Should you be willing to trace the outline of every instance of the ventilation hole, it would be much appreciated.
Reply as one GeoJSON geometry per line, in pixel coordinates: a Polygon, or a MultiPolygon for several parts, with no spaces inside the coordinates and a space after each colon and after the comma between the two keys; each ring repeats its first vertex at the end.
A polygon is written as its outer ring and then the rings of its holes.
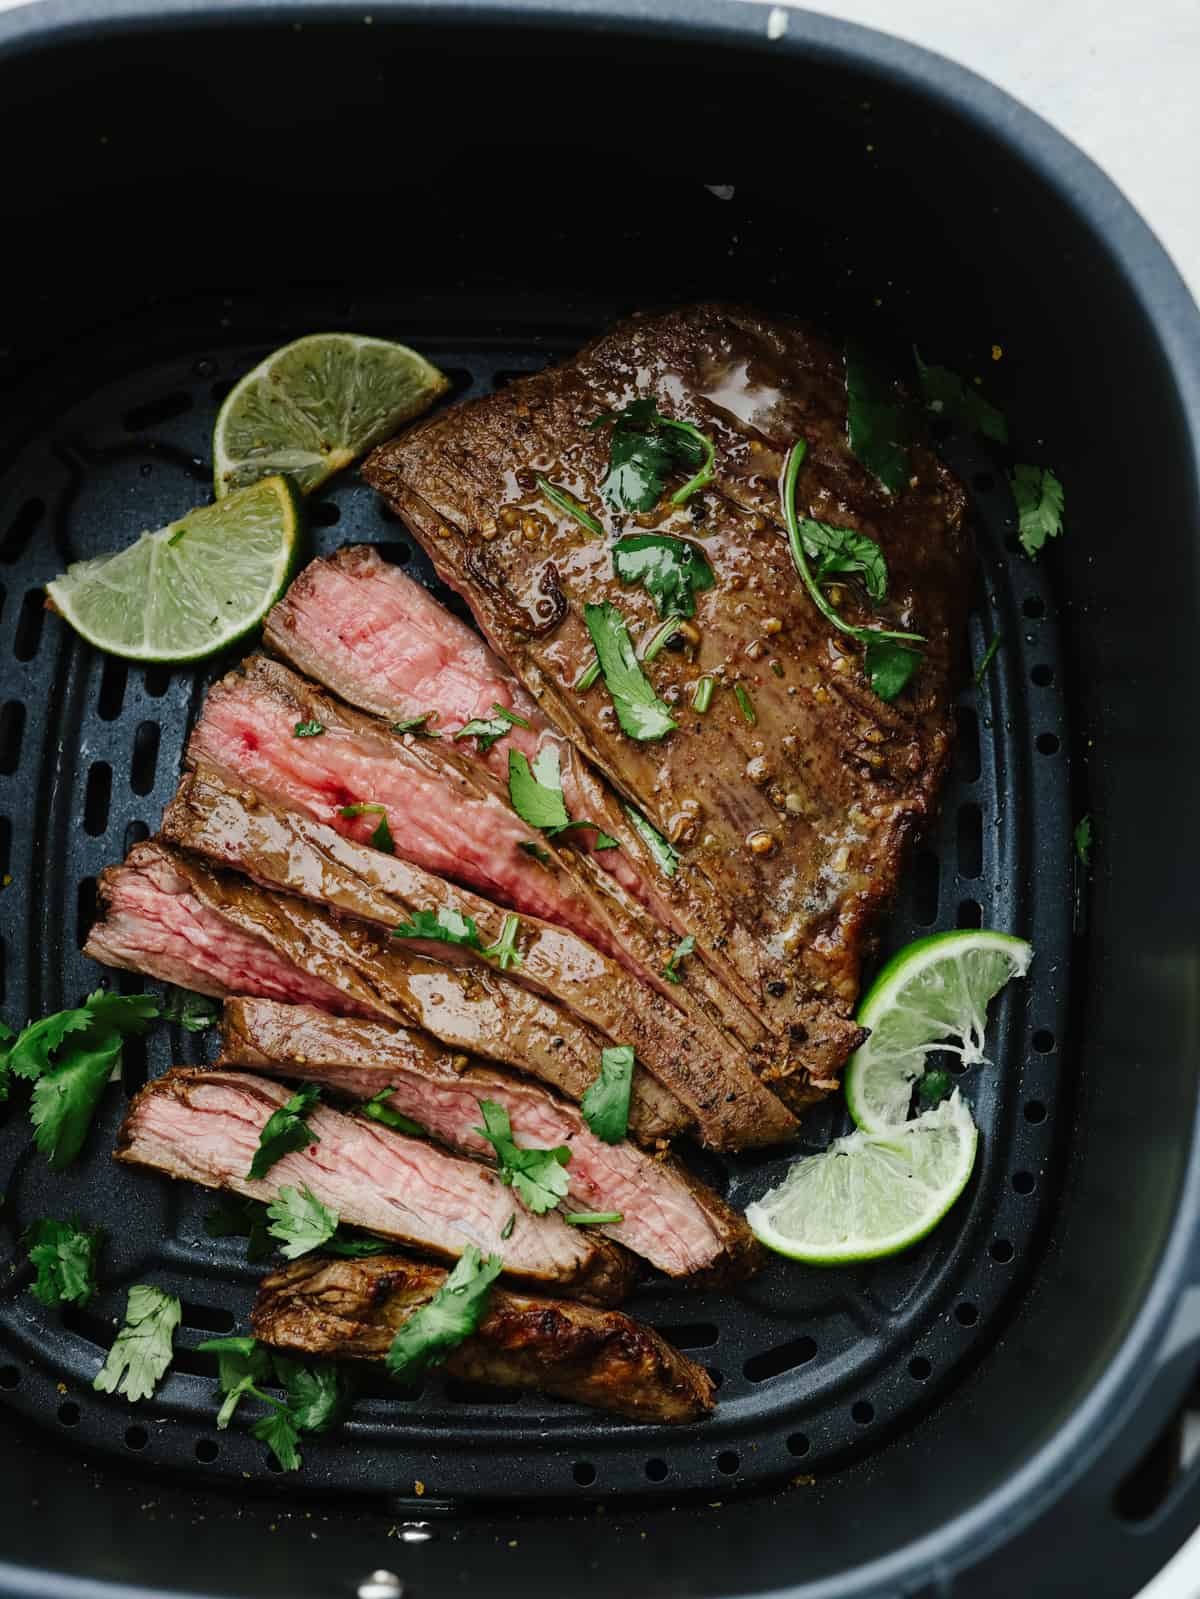
{"type": "Polygon", "coordinates": [[[137,1036],[128,1036],[124,1039],[121,1053],[120,1072],[122,1088],[127,1097],[132,1097],[144,1086],[148,1078],[147,1046],[145,1039],[137,1036]]]}
{"type": "Polygon", "coordinates": [[[1053,1033],[1046,1029],[1038,1029],[1033,1033],[1031,1042],[1035,1051],[1044,1054],[1052,1052],[1055,1046],[1055,1038],[1053,1033]]]}
{"type": "Polygon", "coordinates": [[[874,1420],[875,1413],[874,1408],[868,1401],[859,1400],[851,1408],[851,1417],[858,1425],[866,1425],[874,1420]]]}
{"type": "Polygon", "coordinates": [[[148,825],[139,820],[133,820],[127,824],[124,837],[124,851],[127,855],[134,845],[147,839],[150,831],[148,825]]]}
{"type": "Polygon", "coordinates": [[[760,1382],[782,1374],[811,1360],[817,1352],[817,1345],[811,1337],[804,1336],[753,1357],[745,1362],[743,1369],[745,1377],[752,1382],[760,1382]]]}
{"type": "Polygon", "coordinates": [[[308,516],[311,523],[324,527],[332,527],[340,521],[341,512],[339,506],[331,500],[324,500],[311,503],[308,508],[308,516]]]}
{"type": "Polygon", "coordinates": [[[220,1334],[232,1333],[237,1322],[232,1312],[223,1307],[213,1307],[185,1301],[182,1306],[182,1322],[185,1327],[220,1334]]]}
{"type": "Polygon", "coordinates": [[[16,627],[13,649],[15,660],[22,662],[31,660],[38,650],[45,614],[45,595],[43,589],[28,590],[23,599],[16,627]]]}
{"type": "Polygon", "coordinates": [[[8,817],[0,816],[0,878],[7,876],[11,862],[11,849],[12,827],[8,817]]]}
{"type": "Polygon", "coordinates": [[[956,775],[961,782],[977,782],[981,772],[981,766],[978,716],[974,710],[968,707],[958,707],[956,711],[957,735],[955,750],[956,775]]]}
{"type": "Polygon", "coordinates": [[[1022,609],[1024,614],[1027,618],[1034,619],[1042,617],[1045,611],[1044,601],[1039,596],[1030,596],[1023,601],[1022,609]]]}
{"type": "Polygon", "coordinates": [[[111,767],[105,762],[95,762],[89,770],[85,792],[84,815],[84,828],[89,836],[97,837],[104,833],[107,823],[111,798],[112,778],[111,767]]]}
{"type": "Polygon", "coordinates": [[[485,1383],[447,1377],[444,1386],[445,1397],[452,1403],[475,1405],[508,1405],[517,1403],[521,1397],[518,1392],[494,1387],[485,1383]]]}
{"type": "Polygon", "coordinates": [[[710,1347],[716,1343],[719,1335],[717,1327],[711,1323],[704,1322],[676,1325],[656,1325],[654,1330],[669,1343],[682,1350],[710,1347]]]}
{"type": "Polygon", "coordinates": [[[725,1475],[734,1475],[739,1468],[740,1459],[737,1453],[733,1451],[724,1451],[717,1456],[716,1464],[719,1471],[725,1475]]]}
{"type": "Polygon", "coordinates": [[[1047,1114],[1045,1105],[1037,1101],[1028,1101],[1024,1108],[1025,1119],[1032,1124],[1038,1124],[1044,1122],[1047,1114]]]}
{"type": "Polygon", "coordinates": [[[97,708],[100,719],[107,722],[117,719],[122,709],[128,674],[127,663],[112,656],[104,658],[97,708]]]}
{"type": "Polygon", "coordinates": [[[657,1458],[646,1461],[645,1472],[648,1479],[654,1482],[661,1482],[667,1477],[669,1469],[666,1462],[657,1458]]]}
{"type": "Polygon", "coordinates": [[[1011,1185],[1015,1192],[1022,1195],[1032,1194],[1036,1186],[1036,1179],[1033,1174],[1026,1171],[1019,1171],[1012,1176],[1011,1185]]]}
{"type": "Polygon", "coordinates": [[[930,926],[937,920],[939,903],[939,867],[937,857],[928,849],[920,849],[914,855],[912,872],[914,908],[914,917],[919,925],[930,926]]]}
{"type": "Polygon", "coordinates": [[[235,380],[223,379],[212,384],[210,391],[211,399],[218,404],[224,401],[235,386],[235,380]]]}
{"type": "Polygon", "coordinates": [[[130,784],[134,792],[140,795],[147,795],[153,787],[160,739],[160,728],[156,722],[144,721],[138,727],[135,734],[130,774],[130,784]]]}
{"type": "Polygon", "coordinates": [[[159,399],[131,409],[123,418],[123,427],[130,432],[137,432],[163,423],[186,413],[192,409],[193,403],[191,396],[185,391],[175,390],[159,399]]]}
{"type": "Polygon", "coordinates": [[[166,693],[171,681],[171,667],[164,665],[159,664],[146,667],[144,678],[144,686],[146,694],[153,698],[160,698],[166,693]]]}
{"type": "Polygon", "coordinates": [[[1011,1242],[1005,1239],[997,1239],[992,1242],[989,1252],[991,1256],[997,1263],[1004,1264],[1009,1263],[1014,1257],[1014,1248],[1011,1242]]]}
{"type": "Polygon", "coordinates": [[[956,1318],[961,1325],[968,1327],[976,1324],[978,1320],[978,1309],[973,1303],[965,1302],[960,1304],[956,1307],[955,1314],[956,1318]]]}
{"type": "Polygon", "coordinates": [[[137,1424],[125,1429],[124,1440],[127,1447],[132,1450],[139,1451],[145,1448],[148,1442],[148,1435],[145,1429],[137,1424]]]}
{"type": "Polygon", "coordinates": [[[76,933],[77,946],[81,948],[86,941],[96,918],[97,910],[97,885],[95,877],[85,877],[79,881],[77,888],[76,933]]]}
{"type": "Polygon", "coordinates": [[[1053,684],[1055,675],[1053,667],[1047,664],[1038,664],[1033,667],[1030,675],[1034,684],[1040,687],[1047,687],[1053,684]]]}
{"type": "Polygon", "coordinates": [[[1182,1416],[1176,1411],[1113,1492],[1113,1510],[1121,1520],[1133,1523],[1144,1523],[1163,1507],[1179,1477],[1182,1447],[1182,1416]]]}
{"type": "Polygon", "coordinates": [[[982,906],[978,901],[968,900],[960,903],[957,913],[956,920],[957,927],[961,929],[978,929],[982,927],[982,906]]]}
{"type": "Polygon", "coordinates": [[[77,1403],[70,1401],[66,1401],[59,1406],[57,1414],[59,1422],[66,1427],[73,1427],[79,1424],[81,1412],[77,1403]]]}
{"type": "Polygon", "coordinates": [[[968,879],[975,879],[981,876],[983,841],[982,814],[979,805],[965,804],[959,807],[957,815],[957,860],[959,876],[968,879]]]}
{"type": "Polygon", "coordinates": [[[932,1366],[928,1358],[917,1356],[909,1361],[908,1370],[910,1375],[915,1381],[925,1382],[932,1373],[932,1366]]]}
{"type": "Polygon", "coordinates": [[[198,1461],[205,1464],[210,1464],[218,1458],[219,1452],[219,1446],[215,1441],[208,1439],[199,1439],[195,1445],[195,1456],[198,1461]]]}
{"type": "Polygon", "coordinates": [[[971,481],[975,491],[981,494],[989,494],[995,489],[995,478],[993,474],[985,471],[973,473],[971,481]]]}
{"type": "Polygon", "coordinates": [[[1041,733],[1036,740],[1036,746],[1039,752],[1045,755],[1052,755],[1058,752],[1060,745],[1059,737],[1051,733],[1041,733]]]}
{"type": "Polygon", "coordinates": [[[0,545],[0,561],[11,565],[22,556],[45,511],[45,503],[39,498],[32,498],[23,505],[8,528],[0,545]]]}
{"type": "Polygon", "coordinates": [[[19,765],[26,713],[24,703],[14,700],[6,703],[0,711],[0,774],[12,775],[19,765]]]}
{"type": "Polygon", "coordinates": [[[808,1437],[802,1433],[797,1432],[789,1435],[786,1441],[786,1446],[790,1454],[796,1457],[802,1457],[808,1454],[811,1446],[808,1437]]]}
{"type": "Polygon", "coordinates": [[[572,1469],[573,1480],[580,1486],[589,1486],[595,1482],[597,1473],[594,1465],[588,1462],[576,1462],[572,1469]]]}
{"type": "Polygon", "coordinates": [[[18,1369],[11,1365],[0,1366],[0,1388],[7,1390],[15,1389],[20,1381],[20,1374],[18,1369]]]}

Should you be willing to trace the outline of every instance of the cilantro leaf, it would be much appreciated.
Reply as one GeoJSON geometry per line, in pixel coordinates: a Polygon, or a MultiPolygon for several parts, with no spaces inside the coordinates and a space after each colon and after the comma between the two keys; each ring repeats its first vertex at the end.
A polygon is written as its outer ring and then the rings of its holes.
{"type": "Polygon", "coordinates": [[[950,1073],[940,1068],[934,1068],[924,1073],[917,1083],[916,1092],[919,1105],[923,1108],[933,1108],[949,1095],[955,1085],[950,1073]]]}
{"type": "Polygon", "coordinates": [[[485,754],[502,738],[510,733],[512,725],[505,719],[497,717],[490,719],[474,718],[467,722],[452,736],[455,742],[471,737],[476,737],[478,753],[485,754]]]}
{"type": "Polygon", "coordinates": [[[1010,476],[1010,483],[1018,512],[1020,541],[1025,552],[1031,558],[1035,558],[1048,538],[1058,537],[1063,530],[1064,492],[1062,484],[1051,470],[1031,465],[1016,465],[1010,476]]]}
{"type": "Polygon", "coordinates": [[[325,733],[325,726],[318,720],[313,719],[296,723],[294,727],[294,736],[298,738],[316,737],[325,733]]]}
{"type": "Polygon", "coordinates": [[[441,734],[432,728],[431,723],[439,720],[439,712],[431,710],[417,716],[395,722],[390,725],[390,730],[399,734],[411,734],[419,737],[440,738],[441,734]]]}
{"type": "Polygon", "coordinates": [[[101,1033],[96,1043],[87,1042],[90,1035],[71,1049],[64,1062],[39,1079],[34,1088],[30,1109],[31,1120],[35,1128],[35,1144],[54,1170],[62,1170],[76,1158],[83,1144],[104,1089],[121,1058],[122,1040],[117,1032],[101,1033]]]}
{"type": "Polygon", "coordinates": [[[412,1314],[396,1333],[386,1357],[387,1368],[392,1377],[413,1378],[430,1366],[443,1363],[448,1353],[476,1331],[486,1312],[492,1284],[503,1268],[502,1258],[482,1256],[474,1245],[467,1245],[460,1260],[431,1299],[412,1314]]]}
{"type": "Polygon", "coordinates": [[[52,1059],[69,1034],[93,1029],[96,1035],[109,1030],[121,1035],[144,1033],[159,1014],[159,1002],[151,995],[122,995],[98,989],[80,1007],[64,1010],[29,1024],[17,1037],[8,1054],[8,1067],[19,1076],[31,1079],[38,1077],[60,1062],[52,1059]]]}
{"type": "Polygon", "coordinates": [[[339,1223],[337,1214],[318,1200],[306,1185],[299,1189],[284,1185],[277,1198],[266,1207],[271,1220],[269,1233],[281,1242],[283,1255],[288,1259],[295,1259],[321,1246],[334,1235],[339,1223]]]}
{"type": "Polygon", "coordinates": [[[543,864],[548,864],[552,858],[550,853],[532,841],[522,840],[517,842],[517,848],[543,864]]]}
{"type": "Polygon", "coordinates": [[[302,1463],[302,1457],[298,1448],[299,1431],[288,1407],[264,1394],[255,1394],[271,1407],[266,1415],[255,1421],[250,1428],[252,1436],[267,1446],[283,1471],[299,1470],[302,1463]]]}
{"type": "Polygon", "coordinates": [[[564,1145],[549,1149],[520,1148],[513,1139],[510,1118],[503,1106],[491,1100],[479,1101],[485,1125],[474,1129],[494,1145],[501,1181],[513,1187],[526,1205],[534,1214],[541,1214],[553,1208],[568,1193],[569,1181],[564,1168],[571,1158],[569,1149],[564,1145]]]}
{"type": "Polygon", "coordinates": [[[247,1176],[252,1179],[262,1179],[277,1161],[289,1153],[299,1151],[320,1142],[319,1136],[307,1126],[307,1118],[320,1099],[321,1089],[316,1085],[306,1085],[271,1114],[261,1130],[257,1147],[247,1176]]]}
{"type": "Polygon", "coordinates": [[[528,729],[532,726],[528,720],[499,703],[495,702],[492,707],[493,715],[513,725],[528,729]]]}
{"type": "Polygon", "coordinates": [[[535,480],[538,487],[550,502],[570,516],[589,532],[597,536],[604,537],[604,528],[584,505],[566,491],[550,482],[542,476],[537,476],[535,480]]]}
{"type": "Polygon", "coordinates": [[[656,864],[666,877],[672,878],[676,875],[681,857],[665,837],[657,831],[644,815],[633,807],[623,802],[622,807],[635,830],[649,851],[656,864]]]}
{"type": "Polygon", "coordinates": [[[319,1362],[311,1367],[275,1352],[271,1358],[275,1375],[286,1391],[293,1421],[300,1432],[320,1433],[329,1430],[341,1417],[351,1395],[344,1371],[332,1362],[319,1362]]]}
{"type": "Polygon", "coordinates": [[[663,969],[663,976],[669,981],[677,984],[685,980],[679,968],[679,963],[693,953],[695,948],[695,941],[694,936],[689,934],[682,939],[676,947],[663,969]]]}
{"type": "Polygon", "coordinates": [[[389,1085],[359,1106],[361,1112],[370,1118],[394,1130],[407,1134],[420,1137],[425,1136],[425,1129],[416,1122],[397,1111],[390,1104],[391,1097],[395,1091],[395,1085],[389,1085]]]}
{"type": "Polygon", "coordinates": [[[220,1000],[183,988],[172,986],[166,990],[160,1014],[163,1020],[176,1023],[189,1032],[202,1032],[216,1024],[221,1015],[222,1006],[220,1000]]]}
{"type": "Polygon", "coordinates": [[[1084,867],[1089,867],[1091,863],[1091,853],[1094,841],[1094,832],[1092,820],[1090,814],[1082,817],[1074,829],[1073,838],[1075,852],[1079,860],[1084,867]]]}
{"type": "Polygon", "coordinates": [[[640,534],[621,537],[613,547],[613,564],[618,577],[625,584],[641,583],[656,602],[660,617],[675,616],[690,618],[695,614],[695,592],[712,589],[715,581],[713,570],[701,548],[690,541],[662,534],[640,534]]]}
{"type": "Polygon", "coordinates": [[[516,945],[516,939],[520,924],[520,917],[510,913],[505,916],[498,939],[483,952],[488,958],[494,959],[500,970],[505,971],[518,968],[523,964],[523,957],[516,945]]]}
{"type": "Polygon", "coordinates": [[[882,601],[887,594],[888,574],[886,560],[877,541],[866,535],[850,529],[837,527],[805,517],[800,519],[801,534],[807,554],[818,562],[816,576],[818,583],[839,574],[861,574],[868,594],[873,601],[882,601]]]}
{"type": "Polygon", "coordinates": [[[68,1222],[44,1217],[33,1223],[23,1236],[22,1241],[37,1275],[29,1290],[42,1304],[53,1307],[66,1303],[86,1304],[97,1290],[95,1265],[102,1234],[99,1229],[89,1231],[81,1228],[77,1220],[68,1222]]]}
{"type": "Polygon", "coordinates": [[[909,682],[921,663],[922,655],[886,637],[875,641],[868,633],[865,640],[864,668],[872,690],[882,699],[889,702],[895,700],[909,682]]]}
{"type": "Polygon", "coordinates": [[[385,813],[372,833],[369,842],[375,848],[391,855],[395,854],[394,842],[390,830],[387,817],[385,813]]]}
{"type": "Polygon", "coordinates": [[[851,451],[889,493],[898,493],[907,486],[910,474],[907,446],[911,436],[911,427],[906,407],[894,386],[879,373],[855,345],[846,348],[847,436],[851,451]]]}
{"type": "Polygon", "coordinates": [[[393,938],[432,940],[483,951],[483,944],[474,919],[444,905],[435,911],[421,910],[413,912],[410,919],[400,924],[392,933],[393,938]]]}
{"type": "Polygon", "coordinates": [[[339,1226],[335,1234],[321,1246],[324,1253],[345,1258],[364,1258],[390,1252],[396,1246],[381,1239],[357,1233],[354,1230],[339,1226]]]}
{"type": "Polygon", "coordinates": [[[656,695],[637,660],[625,620],[618,608],[606,601],[599,604],[584,603],[584,616],[608,690],[612,698],[620,725],[627,735],[641,741],[660,739],[678,727],[669,709],[656,695]]]}
{"type": "Polygon", "coordinates": [[[532,769],[525,753],[510,749],[508,763],[510,800],[518,816],[529,825],[544,830],[566,827],[571,821],[564,802],[557,753],[552,745],[547,745],[538,755],[532,769]]]}
{"type": "Polygon", "coordinates": [[[514,1209],[510,1214],[499,1234],[500,1240],[505,1241],[511,1236],[514,1229],[516,1221],[516,1212],[514,1209]]]}
{"type": "Polygon", "coordinates": [[[633,1046],[613,1046],[602,1050],[600,1071],[596,1079],[585,1092],[580,1102],[581,1111],[591,1131],[604,1142],[617,1143],[626,1137],[635,1053],[633,1046]]]}
{"type": "Polygon", "coordinates": [[[1004,444],[1008,443],[1008,428],[1004,415],[986,400],[974,385],[966,383],[961,377],[944,367],[926,364],[915,346],[913,351],[921,392],[929,410],[972,431],[1004,444]]]}
{"type": "Polygon", "coordinates": [[[131,1287],[128,1295],[125,1324],[117,1335],[106,1360],[93,1382],[94,1390],[122,1394],[131,1402],[150,1397],[170,1364],[173,1352],[173,1337],[182,1315],[180,1300],[151,1285],[139,1284],[131,1287]]]}
{"type": "Polygon", "coordinates": [[[274,1247],[268,1228],[268,1218],[266,1208],[262,1202],[229,1194],[221,1194],[218,1199],[216,1206],[205,1215],[203,1225],[207,1236],[214,1238],[230,1236],[245,1236],[247,1240],[246,1258],[249,1263],[257,1263],[269,1257],[274,1247]]]}
{"type": "Polygon", "coordinates": [[[678,466],[695,473],[671,498],[671,505],[680,505],[713,479],[715,451],[711,440],[695,426],[662,417],[651,398],[636,399],[619,412],[607,412],[589,424],[591,430],[613,423],[609,470],[601,487],[602,496],[612,504],[630,511],[649,511],[657,505],[671,471],[678,466]]]}

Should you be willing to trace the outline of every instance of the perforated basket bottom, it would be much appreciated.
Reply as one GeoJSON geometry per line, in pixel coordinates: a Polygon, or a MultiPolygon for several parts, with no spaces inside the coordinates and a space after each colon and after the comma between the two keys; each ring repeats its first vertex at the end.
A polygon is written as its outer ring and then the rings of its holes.
{"type": "MultiPolygon", "coordinates": [[[[914,1422],[997,1338],[1048,1207],[1070,935],[1070,853],[1064,715],[1050,598],[1037,567],[1015,556],[1006,496],[989,463],[947,441],[947,456],[974,490],[982,571],[969,631],[973,659],[998,628],[1005,640],[981,689],[963,688],[955,765],[940,814],[911,860],[902,901],[885,930],[884,952],[933,927],[989,925],[1030,936],[1038,952],[1030,978],[1002,996],[988,1034],[993,1063],[961,1078],[982,1133],[977,1171],[952,1218],[911,1254],[862,1269],[818,1272],[779,1260],[736,1295],[648,1285],[628,1307],[706,1365],[721,1388],[715,1417],[686,1429],[633,1425],[542,1397],[498,1395],[434,1374],[409,1391],[370,1376],[350,1420],[331,1436],[306,1443],[304,1469],[289,1489],[410,1494],[419,1481],[432,1501],[696,1492],[715,1499],[742,1484],[827,1469],[914,1422]]],[[[136,325],[119,328],[86,369],[124,375],[87,393],[21,453],[0,484],[0,551],[4,657],[0,664],[0,870],[5,876],[0,998],[10,1023],[68,1004],[108,976],[77,953],[94,914],[96,874],[152,830],[175,785],[187,732],[208,685],[234,658],[179,673],[103,659],[42,609],[41,586],[69,561],[101,553],[209,497],[209,435],[218,400],[267,349],[260,330],[239,338],[236,309],[227,305],[219,340],[133,369],[133,351],[155,347],[136,325]]],[[[201,1059],[205,1042],[164,1028],[126,1049],[123,1082],[111,1088],[83,1160],[57,1177],[32,1152],[22,1105],[10,1107],[0,1139],[7,1191],[0,1230],[8,1271],[0,1288],[0,1388],[9,1404],[97,1450],[136,1451],[147,1464],[243,1481],[269,1472],[265,1451],[237,1426],[217,1434],[215,1362],[194,1349],[206,1336],[245,1328],[259,1269],[246,1266],[240,1240],[208,1240],[202,1222],[211,1194],[114,1168],[107,1157],[129,1093],[173,1061],[201,1059]],[[132,1407],[90,1388],[132,1283],[143,1279],[179,1295],[185,1308],[173,1367],[153,1401],[132,1407]],[[86,1311],[47,1313],[30,1296],[19,1235],[36,1216],[75,1214],[106,1229],[102,1292],[86,1311]]],[[[362,325],[416,345],[453,376],[456,395],[480,394],[575,347],[583,338],[544,339],[537,328],[502,344],[373,316],[362,325]]],[[[435,588],[429,568],[400,525],[351,471],[310,506],[315,551],[369,541],[435,588]]],[[[697,1164],[738,1207],[781,1177],[788,1157],[748,1156],[697,1164]]],[[[805,1120],[805,1144],[815,1150],[848,1125],[841,1104],[828,1104],[805,1120]]],[[[322,308],[302,307],[273,333],[272,343],[334,320],[322,308]]],[[[126,974],[115,980],[124,992],[143,986],[126,974]]]]}

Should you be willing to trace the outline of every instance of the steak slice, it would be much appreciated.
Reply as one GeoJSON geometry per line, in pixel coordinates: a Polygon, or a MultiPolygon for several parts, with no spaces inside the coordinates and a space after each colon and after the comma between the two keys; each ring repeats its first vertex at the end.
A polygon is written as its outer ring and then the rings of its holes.
{"type": "MultiPolygon", "coordinates": [[[[465,596],[485,634],[549,717],[676,846],[736,921],[728,948],[772,1030],[792,1046],[766,1073],[794,1105],[829,1089],[861,1034],[852,1021],[863,949],[872,924],[894,890],[905,841],[932,806],[946,766],[952,731],[950,680],[965,611],[969,549],[961,487],[928,449],[913,447],[911,486],[889,496],[847,448],[845,371],[841,353],[797,327],[715,304],[624,323],[566,364],[441,414],[375,451],[364,472],[420,539],[443,579],[465,596]],[[636,639],[660,624],[651,594],[618,581],[608,547],[540,494],[537,474],[563,487],[615,533],[618,522],[599,491],[609,466],[610,430],[590,425],[636,397],[651,398],[663,415],[704,429],[716,445],[715,483],[678,510],[666,503],[623,524],[624,533],[653,530],[686,537],[702,548],[716,576],[713,588],[696,594],[696,643],[680,655],[663,650],[648,671],[656,693],[675,710],[678,729],[659,742],[639,743],[622,734],[603,681],[582,695],[572,685],[593,652],[583,615],[584,601],[616,603],[636,639]],[[882,621],[928,637],[922,668],[894,705],[875,698],[861,674],[861,652],[820,616],[792,568],[776,496],[785,450],[800,435],[809,448],[797,489],[800,514],[871,534],[888,558],[891,595],[878,612],[848,577],[838,602],[850,622],[882,621]],[[703,674],[719,685],[706,715],[690,710],[694,685],[703,674]],[[677,825],[686,814],[696,819],[690,836],[677,825]]],[[[701,944],[727,932],[706,916],[692,926],[701,944]]]]}
{"type": "Polygon", "coordinates": [[[577,1109],[557,1099],[539,1086],[484,1064],[460,1066],[423,1035],[362,1021],[338,1020],[318,1010],[236,998],[225,1003],[223,1065],[319,1082],[355,1100],[368,1100],[391,1085],[393,1108],[421,1124],[434,1138],[463,1153],[490,1160],[493,1148],[478,1132],[481,1099],[496,1101],[507,1111],[517,1143],[532,1148],[568,1147],[569,1210],[622,1214],[623,1220],[600,1230],[669,1275],[724,1279],[747,1274],[761,1263],[760,1252],[745,1221],[674,1161],[652,1157],[629,1142],[606,1144],[595,1136],[577,1109]]]}
{"type": "MultiPolygon", "coordinates": [[[[453,1376],[500,1387],[539,1391],[639,1420],[679,1424],[699,1420],[714,1409],[714,1387],[707,1373],[649,1328],[616,1311],[605,1311],[493,1288],[485,1316],[474,1334],[449,1353],[444,1366],[453,1376]]],[[[415,1311],[428,1302],[447,1277],[445,1269],[392,1254],[359,1261],[303,1259],[263,1279],[251,1319],[256,1337],[278,1348],[326,1357],[383,1361],[396,1332],[415,1311]]]]}
{"type": "MultiPolygon", "coordinates": [[[[684,1014],[570,932],[526,917],[516,933],[520,963],[504,982],[483,950],[439,941],[404,941],[396,948],[465,966],[489,984],[519,982],[550,998],[615,1043],[634,1045],[639,1062],[679,1099],[678,1125],[694,1116],[707,1140],[725,1139],[732,1112],[745,1103],[748,1111],[733,1123],[738,1129],[756,1122],[764,1104],[769,1116],[762,1135],[778,1137],[786,1111],[756,1079],[745,1052],[698,1013],[684,1014]]],[[[493,946],[500,937],[505,913],[478,896],[451,885],[395,857],[345,838],[321,823],[226,787],[219,776],[201,769],[185,779],[163,818],[162,834],[174,843],[241,870],[267,886],[318,899],[336,910],[389,932],[420,912],[452,912],[475,922],[481,946],[493,946]]]]}
{"type": "Polygon", "coordinates": [[[633,1262],[616,1245],[566,1224],[556,1212],[534,1217],[491,1170],[418,1139],[408,1138],[374,1121],[318,1106],[308,1116],[314,1144],[279,1158],[261,1180],[247,1177],[262,1131],[271,1114],[289,1100],[291,1090],[278,1083],[234,1072],[175,1068],[138,1092],[118,1134],[117,1160],[269,1203],[285,1187],[308,1190],[347,1223],[447,1258],[457,1258],[468,1244],[503,1256],[508,1274],[607,1304],[620,1302],[633,1282],[633,1262]]]}
{"type": "MultiPolygon", "coordinates": [[[[489,974],[461,971],[391,947],[363,927],[338,925],[328,914],[301,900],[270,893],[151,841],[135,846],[124,865],[104,871],[98,888],[106,916],[92,931],[84,951],[93,958],[217,995],[236,994],[310,1002],[335,1013],[424,1026],[448,1046],[516,1064],[556,1085],[587,1086],[596,1078],[604,1039],[534,993],[489,974]]],[[[669,1097],[639,1083],[636,1108],[651,1128],[683,1122],[669,1097]]]]}

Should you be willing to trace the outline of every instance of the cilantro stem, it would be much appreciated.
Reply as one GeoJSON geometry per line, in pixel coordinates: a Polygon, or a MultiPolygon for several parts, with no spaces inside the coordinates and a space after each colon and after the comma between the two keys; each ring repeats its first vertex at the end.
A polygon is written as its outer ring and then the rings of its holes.
{"type": "Polygon", "coordinates": [[[601,669],[598,656],[593,654],[591,663],[581,671],[573,685],[575,691],[581,693],[585,692],[592,687],[599,677],[601,669]]]}
{"type": "Polygon", "coordinates": [[[671,616],[656,630],[640,652],[639,657],[643,663],[649,663],[655,658],[671,637],[678,631],[681,619],[677,616],[671,616]]]}
{"type": "Polygon", "coordinates": [[[756,712],[749,694],[740,682],[733,685],[735,695],[745,721],[750,726],[756,725],[757,719],[756,712]]]}
{"type": "Polygon", "coordinates": [[[563,1214],[563,1220],[572,1225],[592,1225],[619,1224],[625,1219],[622,1212],[575,1212],[563,1214]]]}
{"type": "Polygon", "coordinates": [[[993,636],[987,647],[974,676],[975,687],[981,687],[987,671],[1003,642],[1004,637],[1003,632],[998,631],[993,636]]]}
{"type": "Polygon", "coordinates": [[[705,462],[699,471],[671,496],[669,503],[673,506],[681,506],[693,494],[711,482],[714,477],[715,448],[712,442],[702,431],[690,424],[663,418],[661,425],[674,429],[690,437],[700,445],[705,453],[705,462]]]}
{"type": "Polygon", "coordinates": [[[542,476],[536,476],[535,481],[538,487],[553,504],[572,517],[588,531],[597,536],[604,537],[604,529],[594,516],[579,502],[564,490],[551,483],[542,476]]]}
{"type": "Polygon", "coordinates": [[[692,701],[692,708],[701,715],[708,711],[712,698],[714,686],[712,677],[703,677],[698,680],[695,686],[692,701]]]}

